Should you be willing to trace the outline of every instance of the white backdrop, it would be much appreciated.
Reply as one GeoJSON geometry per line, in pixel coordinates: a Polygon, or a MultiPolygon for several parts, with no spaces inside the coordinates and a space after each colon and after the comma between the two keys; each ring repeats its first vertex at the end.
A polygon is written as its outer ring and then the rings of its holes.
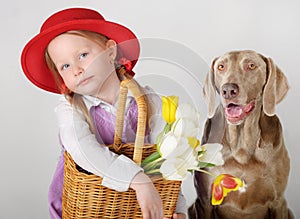
{"type": "MultiPolygon", "coordinates": [[[[283,125],[285,140],[291,159],[291,171],[286,195],[288,202],[296,217],[300,217],[300,210],[298,201],[300,194],[299,186],[300,182],[298,134],[300,89],[299,58],[300,40],[300,2],[296,0],[288,1],[261,0],[243,1],[236,0],[218,1],[208,1],[192,0],[188,1],[170,0],[160,1],[156,0],[148,1],[130,0],[126,1],[116,0],[105,1],[79,0],[41,1],[36,0],[16,1],[7,1],[5,6],[1,7],[0,20],[2,29],[1,34],[1,69],[2,77],[0,91],[2,101],[1,108],[1,143],[0,164],[1,168],[0,207],[0,218],[48,218],[47,197],[48,187],[60,153],[58,142],[56,120],[53,110],[59,96],[44,92],[30,84],[22,73],[20,66],[20,54],[24,45],[33,35],[37,34],[42,23],[50,14],[63,8],[78,6],[83,6],[95,9],[102,13],[106,19],[123,24],[133,30],[139,38],[151,38],[164,39],[186,48],[203,58],[207,66],[199,66],[199,84],[201,84],[201,78],[206,72],[211,60],[229,50],[244,49],[252,49],[272,58],[287,76],[291,88],[286,98],[277,106],[277,112],[283,125]]],[[[159,74],[163,78],[165,72],[170,75],[176,75],[175,80],[187,94],[179,90],[175,82],[162,91],[170,94],[180,92],[188,98],[192,97],[202,105],[200,91],[193,86],[185,85],[186,77],[176,73],[179,67],[159,65],[159,69],[151,69],[154,65],[145,60],[140,62],[135,69],[142,82],[157,86],[147,75],[152,73],[159,74]]],[[[184,184],[184,192],[190,205],[193,201],[195,195],[190,177],[184,184]]]]}

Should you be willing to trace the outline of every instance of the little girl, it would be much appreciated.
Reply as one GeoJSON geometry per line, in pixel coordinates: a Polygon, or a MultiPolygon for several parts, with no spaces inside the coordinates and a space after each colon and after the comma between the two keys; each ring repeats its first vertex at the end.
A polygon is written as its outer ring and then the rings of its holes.
{"type": "MultiPolygon", "coordinates": [[[[158,193],[148,176],[143,173],[142,169],[126,156],[113,154],[104,144],[112,144],[113,140],[117,98],[119,93],[120,81],[125,76],[133,77],[132,67],[136,64],[139,54],[139,43],[134,34],[127,28],[121,25],[107,21],[95,10],[80,8],[70,8],[58,12],[49,17],[42,25],[40,33],[30,40],[23,50],[21,59],[23,71],[30,81],[41,89],[54,93],[63,94],[55,111],[58,119],[60,140],[63,148],[67,150],[77,164],[84,169],[103,178],[102,185],[118,191],[125,191],[131,188],[135,190],[144,218],[163,218],[163,209],[162,202],[158,193]]],[[[64,160],[62,155],[49,189],[49,201],[51,218],[61,218],[62,208],[63,165],[64,160]]],[[[137,107],[134,98],[129,96],[126,105],[123,142],[133,142],[135,137],[137,118],[137,107]]],[[[151,113],[159,113],[160,99],[146,86],[145,91],[151,113]]],[[[180,193],[174,218],[186,218],[185,198],[180,193]]]]}

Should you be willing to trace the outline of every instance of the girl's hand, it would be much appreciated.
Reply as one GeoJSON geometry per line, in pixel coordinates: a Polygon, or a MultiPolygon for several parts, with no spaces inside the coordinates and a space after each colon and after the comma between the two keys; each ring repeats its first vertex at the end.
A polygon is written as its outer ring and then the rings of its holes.
{"type": "Polygon", "coordinates": [[[143,215],[143,219],[162,219],[163,217],[163,208],[162,201],[160,197],[158,192],[151,181],[149,177],[142,172],[139,172],[134,178],[131,184],[130,183],[130,187],[136,191],[137,200],[140,206],[143,215]]]}
{"type": "MultiPolygon", "coordinates": [[[[186,215],[182,213],[174,213],[172,217],[172,219],[186,219],[186,215]]],[[[164,219],[168,219],[170,218],[165,218],[164,216],[164,219]]]]}

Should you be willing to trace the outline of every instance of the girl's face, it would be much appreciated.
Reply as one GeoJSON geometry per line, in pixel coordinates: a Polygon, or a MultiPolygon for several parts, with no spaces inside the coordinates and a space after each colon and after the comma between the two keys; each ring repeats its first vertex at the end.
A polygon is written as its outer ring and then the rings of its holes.
{"type": "Polygon", "coordinates": [[[48,45],[48,52],[65,84],[72,92],[84,95],[98,96],[103,85],[108,81],[112,82],[118,79],[116,75],[113,62],[116,54],[116,45],[114,41],[110,40],[102,47],[98,44],[84,37],[72,34],[65,33],[54,38],[48,45]],[[110,79],[113,78],[113,81],[110,79]]]}

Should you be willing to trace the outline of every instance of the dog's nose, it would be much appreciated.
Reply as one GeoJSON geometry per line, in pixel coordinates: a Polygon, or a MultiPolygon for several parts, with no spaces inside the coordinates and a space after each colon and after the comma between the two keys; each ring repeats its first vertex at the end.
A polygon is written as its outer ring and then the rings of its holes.
{"type": "Polygon", "coordinates": [[[239,88],[237,84],[231,83],[227,83],[222,86],[222,96],[226,99],[231,99],[237,96],[239,92],[239,88]]]}

